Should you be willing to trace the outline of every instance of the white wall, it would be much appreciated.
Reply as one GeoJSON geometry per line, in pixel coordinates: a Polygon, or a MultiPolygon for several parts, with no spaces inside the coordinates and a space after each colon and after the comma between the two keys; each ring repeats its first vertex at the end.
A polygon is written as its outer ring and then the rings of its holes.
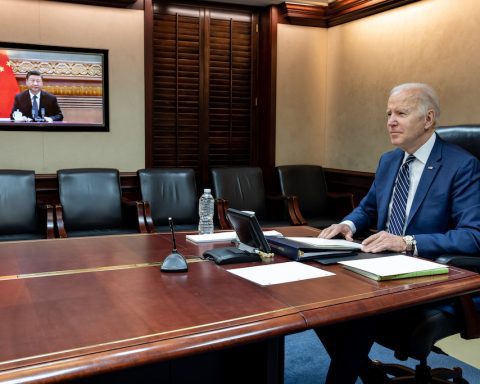
{"type": "Polygon", "coordinates": [[[109,61],[110,131],[94,133],[71,132],[67,133],[45,132],[16,132],[0,131],[0,168],[32,169],[39,173],[55,173],[57,169],[75,167],[110,167],[117,168],[121,171],[134,171],[144,166],[145,153],[144,92],[144,13],[140,10],[124,9],[72,4],[39,0],[0,0],[1,19],[0,28],[0,41],[73,47],[109,49],[109,61]]]}
{"type": "Polygon", "coordinates": [[[385,108],[389,91],[394,85],[405,82],[416,81],[429,83],[439,92],[442,108],[441,125],[465,123],[480,123],[480,109],[477,104],[480,99],[480,22],[480,2],[476,0],[462,0],[460,5],[450,0],[424,0],[412,4],[328,29],[327,38],[319,37],[315,28],[279,25],[279,48],[287,41],[292,51],[279,50],[278,91],[277,97],[285,104],[277,104],[277,127],[283,131],[283,119],[294,123],[287,128],[293,132],[313,131],[318,127],[314,142],[315,149],[303,142],[299,146],[281,134],[277,136],[277,163],[300,163],[295,153],[302,151],[301,160],[308,159],[312,163],[334,168],[364,171],[374,171],[380,154],[391,148],[386,132],[385,108]],[[302,95],[303,99],[310,100],[316,97],[317,87],[325,88],[325,105],[317,108],[325,112],[325,116],[316,116],[314,121],[304,120],[304,109],[287,107],[289,101],[282,94],[288,86],[291,94],[302,95]],[[323,44],[327,61],[325,75],[323,66],[305,65],[309,47],[323,44]],[[290,81],[292,77],[289,72],[294,68],[305,78],[320,79],[325,77],[326,81],[320,84],[290,81]],[[318,158],[317,148],[325,148],[324,158],[318,158]]]}
{"type": "Polygon", "coordinates": [[[325,145],[326,97],[327,29],[300,27],[282,24],[278,26],[277,91],[276,136],[276,165],[293,164],[322,164],[325,160],[325,145]]]}

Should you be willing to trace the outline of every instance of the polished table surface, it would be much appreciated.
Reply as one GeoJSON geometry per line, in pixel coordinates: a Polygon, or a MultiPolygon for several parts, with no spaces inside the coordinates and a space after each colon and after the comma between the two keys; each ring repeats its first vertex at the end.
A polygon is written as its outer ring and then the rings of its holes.
{"type": "MultiPolygon", "coordinates": [[[[220,266],[198,258],[206,249],[228,245],[224,243],[194,244],[185,239],[185,233],[177,233],[177,248],[189,261],[189,271],[184,273],[161,273],[158,267],[171,250],[172,243],[170,234],[146,234],[0,243],[0,381],[21,379],[29,382],[65,379],[106,371],[122,369],[142,364],[168,360],[263,340],[317,326],[433,301],[480,289],[480,275],[451,267],[448,275],[433,276],[382,282],[373,281],[337,266],[323,266],[312,261],[308,264],[334,272],[334,276],[262,287],[229,273],[226,269],[261,263],[220,266]]],[[[291,236],[314,235],[319,231],[306,227],[277,228],[282,234],[291,236]]],[[[289,261],[276,255],[274,262],[289,261]]]]}

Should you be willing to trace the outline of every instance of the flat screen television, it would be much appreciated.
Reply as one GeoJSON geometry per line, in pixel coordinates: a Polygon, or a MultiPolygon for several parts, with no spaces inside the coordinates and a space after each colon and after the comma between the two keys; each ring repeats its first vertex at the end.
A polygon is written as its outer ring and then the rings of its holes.
{"type": "Polygon", "coordinates": [[[0,131],[109,131],[108,68],[108,51],[101,49],[79,48],[0,42],[0,131]],[[41,91],[39,105],[33,106],[33,98],[29,98],[29,88],[36,94],[40,83],[41,91]],[[28,73],[33,74],[28,83],[26,78],[28,73]]]}

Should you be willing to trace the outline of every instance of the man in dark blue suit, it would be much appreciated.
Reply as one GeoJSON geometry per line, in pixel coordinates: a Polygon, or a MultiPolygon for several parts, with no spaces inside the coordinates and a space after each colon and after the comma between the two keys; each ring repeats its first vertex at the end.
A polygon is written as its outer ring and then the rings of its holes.
{"type": "MultiPolygon", "coordinates": [[[[425,84],[410,83],[400,85],[392,89],[387,105],[388,127],[391,143],[398,148],[381,156],[372,187],[360,205],[341,222],[323,230],[318,237],[329,238],[340,235],[351,241],[354,234],[375,227],[379,231],[363,241],[363,251],[376,253],[386,251],[401,252],[426,258],[434,258],[442,254],[457,254],[480,255],[480,162],[473,155],[454,145],[441,140],[435,133],[436,122],[440,114],[438,97],[432,88],[425,84]]],[[[368,362],[368,353],[374,340],[382,331],[387,332],[403,324],[407,317],[422,316],[423,307],[415,310],[399,311],[389,315],[364,319],[318,329],[317,333],[328,351],[332,359],[326,383],[353,384],[368,362]],[[379,326],[391,321],[396,323],[385,327],[379,326]]]]}
{"type": "Polygon", "coordinates": [[[47,121],[45,122],[59,121],[63,121],[63,115],[59,106],[56,96],[47,92],[42,90],[43,84],[43,79],[41,73],[37,71],[29,71],[26,76],[26,83],[28,90],[19,93],[15,96],[14,103],[11,114],[11,118],[16,121],[47,121]]]}

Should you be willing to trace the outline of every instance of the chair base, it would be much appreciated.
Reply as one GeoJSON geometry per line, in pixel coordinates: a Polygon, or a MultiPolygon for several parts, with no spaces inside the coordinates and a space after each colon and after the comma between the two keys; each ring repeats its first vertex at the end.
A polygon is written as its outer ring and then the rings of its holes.
{"type": "Polygon", "coordinates": [[[425,362],[421,362],[414,369],[398,364],[387,364],[377,361],[372,361],[371,366],[373,370],[377,371],[376,375],[370,375],[373,379],[361,377],[365,384],[395,383],[430,384],[450,384],[454,383],[463,384],[469,384],[463,377],[461,368],[455,366],[453,369],[441,368],[437,368],[431,369],[425,362]]]}

